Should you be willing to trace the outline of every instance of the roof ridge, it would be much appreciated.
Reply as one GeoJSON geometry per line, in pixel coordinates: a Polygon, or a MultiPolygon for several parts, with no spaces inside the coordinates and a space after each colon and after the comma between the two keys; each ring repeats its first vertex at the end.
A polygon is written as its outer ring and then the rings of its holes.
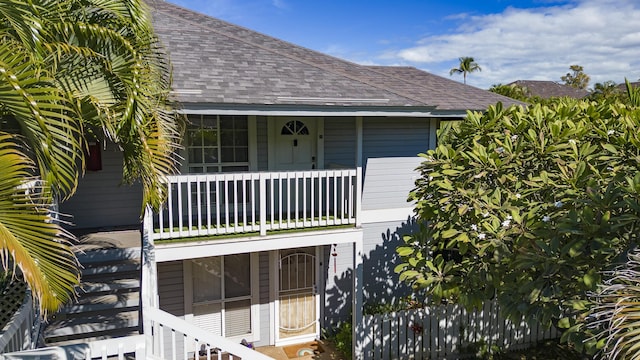
{"type": "MultiPolygon", "coordinates": [[[[355,76],[345,71],[339,71],[335,67],[324,65],[281,51],[259,44],[221,30],[207,27],[202,24],[165,10],[156,7],[155,10],[161,12],[166,15],[189,23],[202,29],[206,29],[241,42],[255,46],[261,49],[324,70],[374,87],[423,104],[427,106],[437,107],[435,105],[426,103],[423,99],[389,87],[380,84],[376,81],[370,81],[373,79],[364,79],[360,76],[355,76]]],[[[321,56],[333,59],[344,64],[357,67],[366,71],[370,71],[389,78],[405,81],[404,79],[379,72],[364,66],[310,49],[243,27],[214,17],[185,8],[175,4],[164,1],[165,3],[179,8],[183,10],[204,16],[224,23],[259,35],[268,38],[273,41],[317,54],[321,56]]]]}

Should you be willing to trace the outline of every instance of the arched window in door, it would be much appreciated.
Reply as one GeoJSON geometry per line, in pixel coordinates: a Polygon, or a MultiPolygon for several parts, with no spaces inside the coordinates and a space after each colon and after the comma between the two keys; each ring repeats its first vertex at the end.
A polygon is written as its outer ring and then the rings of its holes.
{"type": "Polygon", "coordinates": [[[309,130],[305,124],[301,121],[297,120],[293,120],[288,122],[282,127],[281,131],[281,135],[309,135],[309,130]]]}

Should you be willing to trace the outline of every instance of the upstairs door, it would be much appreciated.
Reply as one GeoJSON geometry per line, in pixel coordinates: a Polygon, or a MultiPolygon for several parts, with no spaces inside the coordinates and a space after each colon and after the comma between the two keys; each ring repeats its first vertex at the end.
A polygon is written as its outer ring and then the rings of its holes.
{"type": "Polygon", "coordinates": [[[279,117],[272,120],[273,147],[272,151],[273,157],[272,170],[308,170],[317,168],[317,119],[313,118],[303,118],[279,117]]]}

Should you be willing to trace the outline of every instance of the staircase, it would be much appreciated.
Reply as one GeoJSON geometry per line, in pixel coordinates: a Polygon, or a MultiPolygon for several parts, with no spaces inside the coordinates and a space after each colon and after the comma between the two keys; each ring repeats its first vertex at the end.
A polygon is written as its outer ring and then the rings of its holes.
{"type": "Polygon", "coordinates": [[[106,248],[91,249],[77,255],[82,267],[81,283],[77,291],[77,300],[63,308],[49,319],[48,323],[43,333],[44,341],[47,346],[56,346],[76,344],[106,339],[140,334],[142,324],[139,318],[141,265],[140,257],[141,253],[140,247],[106,248]]]}

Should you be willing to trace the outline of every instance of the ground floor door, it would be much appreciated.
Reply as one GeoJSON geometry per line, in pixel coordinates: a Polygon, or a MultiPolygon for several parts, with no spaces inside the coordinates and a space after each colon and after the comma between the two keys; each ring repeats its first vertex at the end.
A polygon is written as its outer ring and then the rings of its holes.
{"type": "Polygon", "coordinates": [[[280,250],[278,256],[277,302],[276,323],[276,342],[280,344],[298,342],[315,339],[319,334],[319,298],[317,289],[318,275],[316,270],[318,258],[315,247],[307,248],[280,250]]]}

